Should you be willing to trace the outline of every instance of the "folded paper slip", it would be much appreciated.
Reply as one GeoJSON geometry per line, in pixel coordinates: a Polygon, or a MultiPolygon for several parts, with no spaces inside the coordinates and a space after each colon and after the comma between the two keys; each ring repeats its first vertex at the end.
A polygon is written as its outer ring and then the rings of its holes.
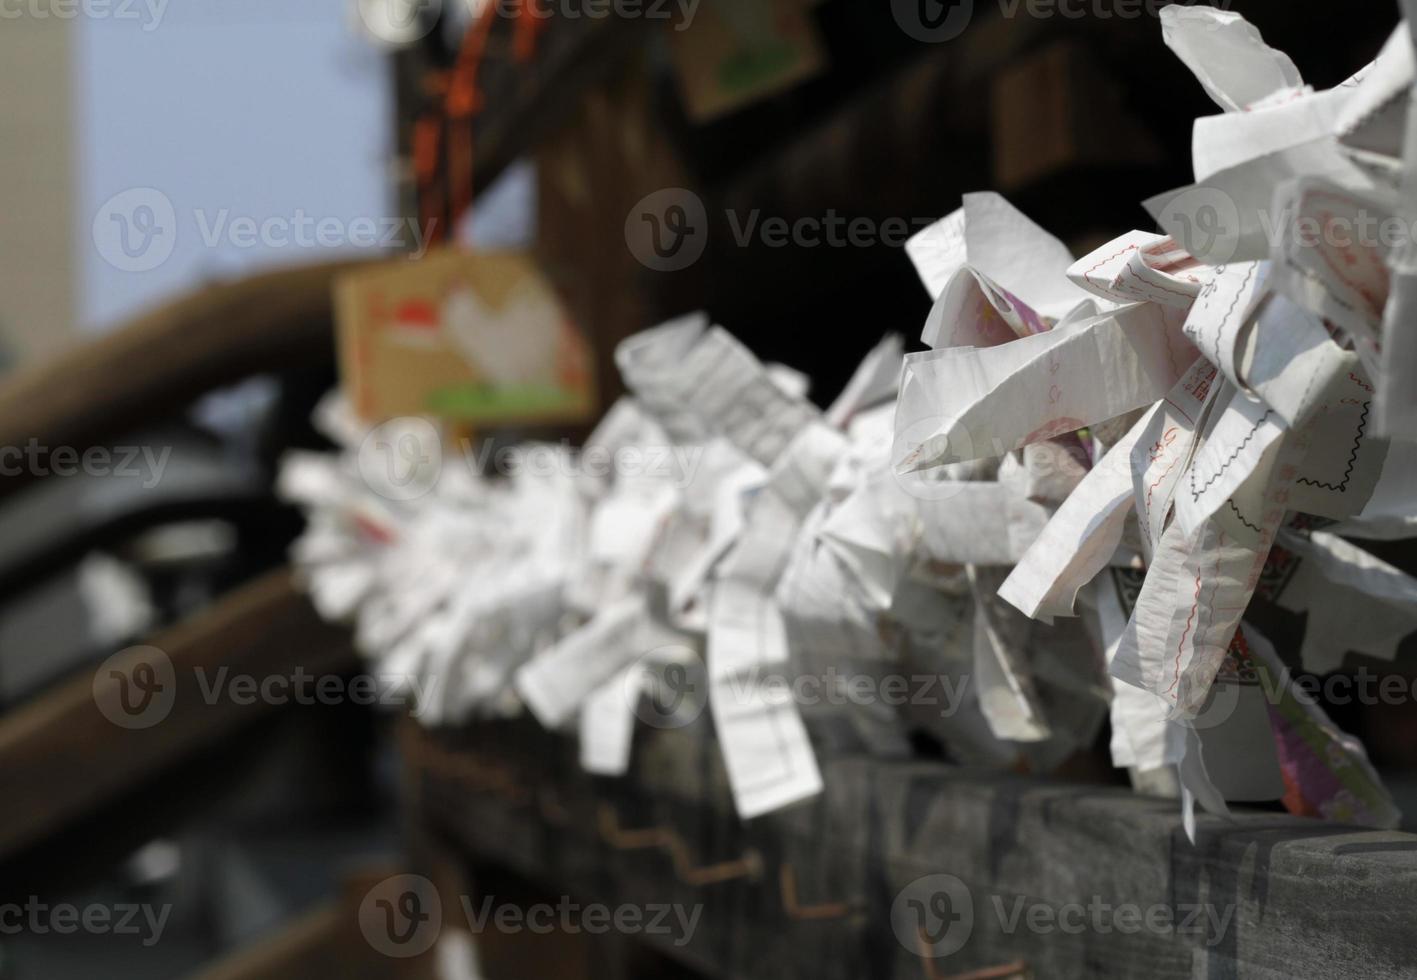
{"type": "Polygon", "coordinates": [[[1119,416],[1159,400],[1193,362],[1197,353],[1182,333],[1182,312],[1153,304],[1138,304],[995,347],[949,349],[908,356],[897,417],[896,466],[905,473],[982,457],[995,456],[1119,416]]]}

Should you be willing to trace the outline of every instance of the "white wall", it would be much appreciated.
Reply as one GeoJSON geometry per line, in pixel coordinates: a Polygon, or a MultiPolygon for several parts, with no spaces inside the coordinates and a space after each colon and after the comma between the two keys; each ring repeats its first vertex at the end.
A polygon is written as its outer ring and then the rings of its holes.
{"type": "Polygon", "coordinates": [[[53,20],[7,20],[0,24],[0,368],[6,360],[22,362],[45,356],[65,347],[72,337],[75,319],[73,213],[74,180],[72,169],[70,32],[64,22],[53,20]]]}

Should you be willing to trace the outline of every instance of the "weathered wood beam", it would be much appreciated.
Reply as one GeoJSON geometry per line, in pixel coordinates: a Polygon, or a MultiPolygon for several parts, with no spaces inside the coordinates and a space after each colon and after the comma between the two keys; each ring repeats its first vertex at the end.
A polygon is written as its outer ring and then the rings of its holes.
{"type": "MultiPolygon", "coordinates": [[[[65,446],[79,452],[138,425],[162,420],[205,392],[261,372],[295,370],[333,361],[332,277],[358,263],[336,262],[275,271],[230,282],[213,283],[138,317],[120,329],[0,382],[0,447],[27,448],[32,440],[44,454],[65,446]]],[[[0,499],[29,482],[35,474],[0,475],[0,499]]],[[[7,472],[15,468],[15,460],[7,459],[7,472]]]]}
{"type": "Polygon", "coordinates": [[[432,952],[409,958],[390,958],[374,948],[362,933],[361,908],[366,895],[382,882],[403,872],[397,866],[370,866],[348,875],[336,897],[299,917],[277,931],[205,967],[188,980],[308,980],[312,977],[329,976],[347,980],[433,980],[437,975],[432,952]]]}
{"type": "Polygon", "coordinates": [[[1410,912],[1417,898],[1417,836],[1351,828],[1277,814],[1246,812],[1229,821],[1202,816],[1194,846],[1185,837],[1175,803],[1114,790],[954,768],[945,764],[845,758],[823,760],[824,796],[806,805],[744,825],[734,816],[714,744],[705,731],[641,732],[633,772],[625,782],[594,779],[579,771],[574,745],[523,725],[478,728],[453,741],[422,736],[414,760],[422,775],[424,812],[475,861],[506,866],[589,902],[702,906],[701,924],[687,945],[675,946],[673,935],[645,938],[715,977],[940,978],[1023,963],[1035,977],[1278,978],[1405,977],[1417,956],[1410,912]],[[962,950],[937,960],[924,960],[891,926],[913,896],[928,903],[942,892],[912,883],[936,875],[952,875],[967,892],[947,912],[973,918],[962,950]],[[683,873],[680,849],[698,866],[727,868],[751,856],[760,870],[698,885],[683,873]],[[802,916],[802,907],[831,909],[831,915],[802,916]]]}
{"type": "Polygon", "coordinates": [[[343,936],[343,910],[338,903],[330,902],[297,919],[278,933],[234,954],[194,975],[190,980],[300,980],[329,972],[338,958],[338,942],[343,936]]]}
{"type": "Polygon", "coordinates": [[[533,61],[519,64],[510,56],[512,23],[498,24],[499,57],[489,58],[480,79],[487,106],[476,119],[474,131],[476,162],[473,173],[474,193],[483,191],[509,166],[563,126],[583,102],[588,91],[611,74],[642,42],[655,22],[647,18],[608,17],[550,18],[533,61]]]}
{"type": "Polygon", "coordinates": [[[318,676],[349,671],[358,663],[346,632],[323,622],[293,583],[289,571],[279,569],[236,590],[207,611],[152,638],[150,644],[163,652],[171,663],[171,676],[149,675],[139,664],[114,665],[124,677],[108,676],[108,667],[75,677],[21,707],[0,716],[0,850],[1,863],[113,799],[207,749],[278,708],[259,696],[253,699],[207,696],[219,671],[262,679],[272,676],[289,678],[298,670],[318,676]],[[130,704],[137,705],[155,680],[164,690],[153,693],[154,712],[171,705],[161,719],[147,728],[121,727],[99,709],[100,696],[111,709],[126,679],[130,704]]]}

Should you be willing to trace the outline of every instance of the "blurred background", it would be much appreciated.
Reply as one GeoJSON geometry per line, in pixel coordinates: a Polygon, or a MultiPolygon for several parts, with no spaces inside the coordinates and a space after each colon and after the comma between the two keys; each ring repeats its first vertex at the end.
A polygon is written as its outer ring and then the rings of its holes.
{"type": "MultiPolygon", "coordinates": [[[[958,207],[962,192],[996,189],[1081,255],[1127,229],[1153,227],[1139,201],[1190,181],[1190,123],[1214,107],[1162,42],[1154,4],[727,0],[641,4],[600,17],[567,0],[539,19],[492,0],[0,0],[0,465],[0,792],[0,907],[136,908],[163,917],[160,930],[12,930],[0,911],[0,979],[185,977],[303,927],[310,936],[329,923],[319,916],[418,850],[421,828],[404,792],[399,714],[348,701],[177,714],[130,740],[93,709],[92,678],[108,656],[141,641],[191,654],[213,671],[353,673],[347,636],[320,622],[289,586],[286,554],[303,521],[273,493],[277,461],[288,448],[327,448],[308,420],[339,377],[330,283],[338,268],[455,244],[530,254],[588,343],[595,404],[576,419],[495,427],[494,437],[581,436],[621,390],[611,355],[618,340],[676,314],[704,308],[764,360],[788,363],[813,379],[812,400],[825,406],[885,331],[915,340],[930,304],[901,248],[905,237],[958,207]],[[691,221],[692,253],[670,255],[643,236],[645,214],[691,221]],[[840,236],[781,242],[753,227],[771,218],[840,226],[840,236]]],[[[1317,89],[1335,85],[1375,56],[1397,19],[1392,5],[1233,0],[1317,89]]],[[[1413,721],[1375,708],[1353,717],[1333,716],[1365,739],[1397,795],[1411,795],[1413,721]]],[[[1065,774],[1109,783],[1104,743],[1065,774]]],[[[289,976],[263,959],[208,976],[289,976]]],[[[550,960],[535,969],[575,977],[587,961],[550,960]]],[[[1265,631],[1277,639],[1295,626],[1276,610],[1265,631]]],[[[642,975],[681,975],[685,968],[649,964],[642,975]]]]}

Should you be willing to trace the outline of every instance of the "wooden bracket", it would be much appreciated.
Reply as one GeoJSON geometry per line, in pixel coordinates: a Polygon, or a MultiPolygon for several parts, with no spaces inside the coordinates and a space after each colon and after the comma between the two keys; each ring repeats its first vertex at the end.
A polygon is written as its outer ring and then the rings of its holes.
{"type": "Polygon", "coordinates": [[[926,980],[1032,980],[1033,975],[1026,962],[1021,960],[986,968],[948,976],[944,976],[939,973],[935,959],[928,954],[929,945],[923,936],[920,936],[922,968],[926,980]]]}
{"type": "Polygon", "coordinates": [[[672,833],[666,829],[657,827],[625,831],[620,828],[618,817],[610,805],[602,804],[599,809],[599,826],[601,835],[605,841],[618,850],[636,850],[652,848],[668,848],[672,846],[672,833]]]}
{"type": "Polygon", "coordinates": [[[749,849],[738,859],[700,867],[694,866],[686,847],[676,839],[672,853],[676,877],[695,888],[745,878],[755,881],[762,876],[763,864],[761,854],[754,849],[749,849]]]}
{"type": "Polygon", "coordinates": [[[538,795],[538,805],[542,818],[548,823],[554,826],[565,826],[569,824],[571,819],[570,811],[563,805],[552,791],[542,789],[538,795]]]}
{"type": "Polygon", "coordinates": [[[599,827],[602,838],[613,847],[621,851],[652,849],[662,850],[671,857],[676,878],[696,888],[742,878],[756,879],[761,877],[763,866],[761,854],[753,848],[737,859],[710,865],[697,866],[688,845],[672,830],[664,827],[653,827],[627,831],[622,829],[614,809],[606,803],[599,808],[599,827]]]}
{"type": "Polygon", "coordinates": [[[445,750],[431,742],[425,741],[414,747],[415,753],[408,756],[420,760],[423,768],[435,774],[458,780],[474,791],[493,793],[515,807],[530,805],[535,801],[534,794],[524,786],[511,769],[495,765],[485,765],[474,756],[445,750]]]}
{"type": "Polygon", "coordinates": [[[799,898],[795,870],[790,863],[784,863],[780,865],[779,879],[781,899],[784,910],[789,918],[796,921],[830,920],[843,918],[852,913],[850,904],[840,902],[811,905],[801,905],[799,898]]]}

